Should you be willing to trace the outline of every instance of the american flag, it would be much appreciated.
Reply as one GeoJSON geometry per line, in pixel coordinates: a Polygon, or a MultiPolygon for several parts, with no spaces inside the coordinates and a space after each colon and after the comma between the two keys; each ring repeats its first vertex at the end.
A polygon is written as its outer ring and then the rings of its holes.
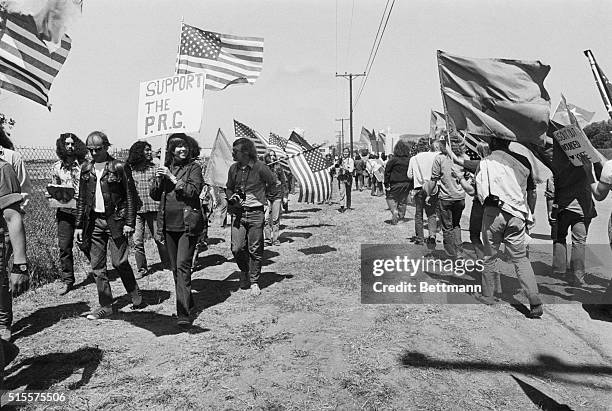
{"type": "Polygon", "coordinates": [[[182,74],[206,71],[207,75],[206,90],[222,90],[232,84],[245,83],[254,84],[259,76],[263,66],[263,38],[235,36],[206,31],[183,23],[182,27],[180,47],[177,62],[177,74],[182,74]]]}
{"type": "Polygon", "coordinates": [[[331,186],[332,182],[330,173],[328,171],[328,167],[322,154],[316,149],[301,152],[288,158],[288,161],[294,176],[297,178],[300,186],[300,192],[298,202],[314,203],[328,200],[331,194],[331,186]]]}
{"type": "Polygon", "coordinates": [[[0,88],[4,89],[27,98],[50,108],[48,94],[53,81],[59,72],[68,55],[71,48],[71,39],[66,35],[62,36],[61,47],[51,54],[45,43],[38,38],[36,25],[32,17],[16,14],[3,12],[0,36],[0,88]]]}
{"type": "Polygon", "coordinates": [[[235,134],[236,138],[246,138],[250,139],[254,143],[259,157],[263,157],[267,150],[267,143],[256,131],[245,125],[235,120],[234,119],[235,134]]]}
{"type": "Polygon", "coordinates": [[[292,141],[296,143],[301,147],[306,150],[310,150],[314,147],[306,141],[303,137],[294,131],[293,130],[289,138],[289,141],[292,141]]]}
{"type": "Polygon", "coordinates": [[[483,140],[475,135],[466,132],[464,135],[464,141],[465,153],[469,156],[470,160],[479,160],[480,158],[477,152],[477,144],[483,140]]]}

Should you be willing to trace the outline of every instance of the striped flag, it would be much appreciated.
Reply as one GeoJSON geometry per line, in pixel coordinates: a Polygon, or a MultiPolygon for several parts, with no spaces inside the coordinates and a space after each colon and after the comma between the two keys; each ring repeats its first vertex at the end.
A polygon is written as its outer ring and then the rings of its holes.
{"type": "Polygon", "coordinates": [[[36,26],[32,17],[9,13],[3,13],[2,29],[0,43],[0,88],[4,89],[27,98],[50,108],[48,94],[52,83],[66,59],[71,48],[71,40],[67,35],[63,36],[61,47],[51,54],[45,43],[38,38],[36,26]]]}
{"type": "MultiPolygon", "coordinates": [[[[517,142],[511,142],[509,146],[510,151],[514,152],[523,156],[528,160],[531,165],[533,178],[535,183],[538,184],[545,182],[552,174],[549,168],[533,154],[531,150],[522,144],[517,142]]],[[[484,141],[479,137],[466,132],[464,133],[465,151],[469,155],[471,160],[478,160],[481,158],[477,153],[476,147],[478,143],[484,141]]]]}
{"type": "Polygon", "coordinates": [[[316,149],[301,152],[288,158],[288,161],[293,174],[298,180],[300,187],[300,192],[298,202],[316,203],[328,200],[331,194],[331,186],[332,182],[330,173],[328,171],[328,167],[322,154],[316,149]]]}
{"type": "Polygon", "coordinates": [[[186,24],[182,25],[180,48],[177,60],[177,74],[182,74],[206,71],[207,75],[206,89],[215,91],[222,90],[232,84],[247,83],[254,84],[261,72],[263,65],[263,38],[235,36],[201,30],[186,24]]]}
{"type": "Polygon", "coordinates": [[[250,139],[254,143],[259,157],[263,157],[267,150],[267,142],[255,131],[249,127],[241,123],[234,119],[235,134],[236,138],[246,138],[250,139]]]}

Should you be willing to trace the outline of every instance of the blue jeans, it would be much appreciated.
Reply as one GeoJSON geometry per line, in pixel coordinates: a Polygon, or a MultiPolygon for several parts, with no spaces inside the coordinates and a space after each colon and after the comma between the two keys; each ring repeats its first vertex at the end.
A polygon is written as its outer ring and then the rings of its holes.
{"type": "Polygon", "coordinates": [[[58,210],[57,210],[56,215],[57,225],[58,247],[60,251],[59,255],[61,270],[61,279],[65,284],[72,285],[75,283],[74,268],[73,242],[75,227],[75,218],[74,214],[58,210]]]}
{"type": "Polygon", "coordinates": [[[281,213],[281,207],[282,199],[277,199],[268,201],[268,206],[265,211],[265,218],[264,239],[273,243],[278,241],[281,213]]]}
{"type": "Polygon", "coordinates": [[[140,213],[136,214],[136,221],[133,239],[134,243],[134,253],[137,269],[140,271],[146,271],[148,268],[144,245],[144,241],[145,227],[148,227],[150,233],[155,240],[162,265],[168,268],[168,253],[165,244],[157,240],[158,236],[157,233],[158,229],[157,224],[157,212],[153,211],[153,212],[140,213]]]}
{"type": "Polygon", "coordinates": [[[564,274],[567,270],[567,248],[566,239],[568,230],[571,226],[572,242],[569,272],[573,274],[577,279],[582,280],[585,274],[585,247],[590,219],[586,219],[581,215],[571,211],[563,209],[557,214],[556,231],[556,236],[553,240],[553,273],[564,274]]]}
{"type": "Polygon", "coordinates": [[[133,292],[137,285],[132,269],[128,261],[128,241],[126,237],[115,240],[111,237],[106,218],[101,218],[93,214],[90,217],[95,220],[93,230],[91,236],[91,248],[90,252],[91,266],[96,282],[100,306],[108,306],[112,304],[113,298],[106,267],[107,257],[107,245],[110,250],[112,266],[117,270],[125,288],[128,293],[133,292]]]}
{"type": "Polygon", "coordinates": [[[194,306],[194,301],[191,292],[191,277],[192,261],[198,240],[198,236],[191,236],[184,232],[166,232],[165,236],[169,259],[170,268],[173,274],[175,284],[177,316],[180,318],[188,318],[191,310],[194,306]]]}
{"type": "Polygon", "coordinates": [[[415,235],[419,240],[424,241],[424,231],[423,212],[425,212],[427,219],[427,224],[429,233],[429,237],[433,237],[435,238],[437,230],[436,209],[436,204],[426,205],[425,201],[427,194],[421,189],[418,190],[414,197],[415,207],[415,235]]]}
{"type": "Polygon", "coordinates": [[[264,218],[264,208],[247,211],[245,209],[240,215],[232,217],[231,238],[231,249],[238,267],[243,273],[247,273],[251,284],[257,284],[260,274],[264,248],[263,236],[264,218]]]}
{"type": "Polygon", "coordinates": [[[465,207],[465,200],[446,200],[438,199],[437,208],[437,213],[442,226],[444,247],[448,256],[452,257],[456,257],[458,252],[462,252],[462,245],[460,221],[463,210],[465,207]]]}

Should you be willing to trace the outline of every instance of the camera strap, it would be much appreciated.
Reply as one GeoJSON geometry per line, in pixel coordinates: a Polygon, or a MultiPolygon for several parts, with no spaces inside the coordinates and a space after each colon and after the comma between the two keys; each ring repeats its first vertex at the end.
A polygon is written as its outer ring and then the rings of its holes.
{"type": "Polygon", "coordinates": [[[245,192],[246,194],[246,183],[248,179],[249,175],[251,171],[251,167],[247,165],[243,168],[241,167],[240,169],[241,173],[240,188],[244,194],[245,192]],[[246,168],[246,172],[245,174],[245,170],[246,168]]]}

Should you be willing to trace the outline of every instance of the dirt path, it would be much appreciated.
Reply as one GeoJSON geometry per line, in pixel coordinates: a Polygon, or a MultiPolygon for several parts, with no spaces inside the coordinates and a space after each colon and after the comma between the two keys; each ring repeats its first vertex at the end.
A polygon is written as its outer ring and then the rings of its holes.
{"type": "MultiPolygon", "coordinates": [[[[8,369],[7,386],[13,389],[39,389],[68,392],[71,409],[113,408],[300,409],[524,409],[559,409],[563,404],[572,409],[612,409],[612,319],[593,320],[580,304],[547,305],[542,320],[528,320],[511,305],[365,305],[360,302],[360,243],[405,243],[413,234],[413,220],[392,227],[384,222],[389,219],[384,199],[354,192],[354,210],[340,215],[335,206],[290,203],[294,210],[283,217],[282,245],[266,249],[262,296],[255,298],[240,290],[229,247],[229,231],[214,227],[209,232],[214,244],[201,257],[192,283],[200,312],[191,333],[180,332],[174,324],[174,287],[170,273],[159,271],[139,281],[149,307],[131,312],[120,281],[111,283],[122,311],[114,319],[91,323],[80,315],[96,305],[95,285],[84,286],[64,297],[55,296],[56,283],[31,292],[16,300],[14,334],[21,353],[8,369]]],[[[595,225],[608,220],[601,212],[595,225]]]]}

